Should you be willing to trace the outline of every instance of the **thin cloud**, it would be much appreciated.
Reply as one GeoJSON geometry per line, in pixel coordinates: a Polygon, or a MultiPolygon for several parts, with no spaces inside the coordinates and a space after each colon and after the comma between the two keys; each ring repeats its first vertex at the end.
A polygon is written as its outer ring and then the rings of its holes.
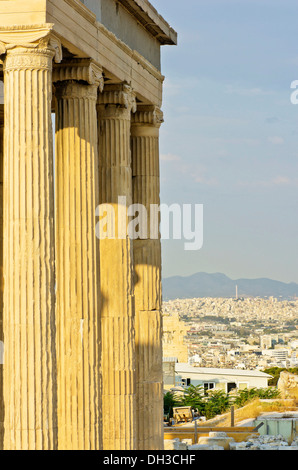
{"type": "Polygon", "coordinates": [[[297,178],[292,178],[292,179],[286,176],[282,175],[278,175],[274,177],[266,180],[250,181],[240,181],[236,184],[241,187],[255,187],[268,188],[284,186],[293,186],[298,184],[298,182],[297,178]]]}
{"type": "Polygon", "coordinates": [[[259,139],[243,138],[217,138],[214,140],[218,143],[225,144],[238,144],[251,145],[253,146],[261,144],[259,139]]]}
{"type": "Polygon", "coordinates": [[[203,176],[193,176],[194,181],[197,183],[203,184],[209,186],[217,186],[218,184],[218,182],[217,178],[214,177],[210,178],[203,176]]]}
{"type": "Polygon", "coordinates": [[[170,154],[161,154],[160,156],[160,160],[167,162],[176,162],[181,161],[181,158],[178,156],[174,154],[168,153],[170,154]]]}
{"type": "Polygon", "coordinates": [[[283,176],[277,176],[276,178],[272,179],[272,184],[275,185],[288,185],[292,184],[292,180],[290,178],[283,176]]]}
{"type": "Polygon", "coordinates": [[[284,143],[284,139],[282,137],[278,136],[271,136],[273,137],[269,137],[268,140],[271,144],[276,145],[282,145],[284,143]]]}
{"type": "Polygon", "coordinates": [[[274,124],[280,121],[279,120],[277,117],[269,117],[264,121],[268,124],[274,124]]]}
{"type": "Polygon", "coordinates": [[[167,163],[172,163],[172,170],[180,177],[182,174],[187,176],[187,178],[190,178],[193,182],[205,185],[212,186],[218,185],[218,180],[213,176],[208,176],[206,167],[198,164],[194,165],[186,160],[175,154],[170,153],[168,154],[160,154],[160,160],[167,163]]]}
{"type": "Polygon", "coordinates": [[[226,87],[225,93],[230,94],[234,94],[242,96],[253,97],[257,97],[261,96],[272,95],[273,93],[272,91],[268,90],[264,90],[260,88],[257,87],[253,88],[246,88],[236,87],[231,85],[226,87]]]}

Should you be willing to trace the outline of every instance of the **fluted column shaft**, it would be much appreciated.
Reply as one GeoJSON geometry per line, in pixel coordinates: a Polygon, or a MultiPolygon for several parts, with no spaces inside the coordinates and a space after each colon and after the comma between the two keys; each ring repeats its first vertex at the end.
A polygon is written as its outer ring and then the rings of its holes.
{"type": "Polygon", "coordinates": [[[163,450],[163,392],[162,357],[161,274],[161,247],[159,233],[159,212],[151,210],[151,205],[160,206],[159,150],[159,130],[162,120],[162,115],[159,110],[152,106],[139,106],[133,117],[131,133],[133,192],[133,204],[141,204],[146,208],[147,220],[147,229],[140,234],[140,238],[133,240],[133,250],[135,290],[136,330],[136,361],[137,403],[138,416],[137,423],[138,449],[143,450],[163,450]],[[152,227],[157,228],[157,236],[151,231],[152,227]],[[158,220],[152,220],[155,216],[158,220]]]}
{"type": "Polygon", "coordinates": [[[97,119],[96,106],[98,86],[72,80],[56,83],[56,98],[57,102],[56,119],[56,256],[57,282],[57,333],[58,355],[58,405],[59,449],[68,450],[92,450],[101,448],[100,377],[100,364],[99,275],[99,248],[95,230],[95,213],[98,202],[98,182],[97,119]]]}
{"type": "Polygon", "coordinates": [[[8,50],[4,64],[5,127],[4,166],[4,304],[3,322],[5,350],[4,359],[5,364],[4,373],[5,430],[4,443],[5,449],[52,449],[57,447],[55,330],[54,314],[55,300],[53,159],[51,113],[52,79],[52,61],[55,51],[45,46],[28,48],[16,47],[8,50]]]}
{"type": "Polygon", "coordinates": [[[2,359],[3,349],[2,351],[3,343],[3,149],[4,127],[4,107],[0,103],[0,343],[1,341],[0,348],[0,450],[3,450],[4,426],[4,411],[3,388],[3,368],[2,359]]]}
{"type": "Polygon", "coordinates": [[[100,237],[100,263],[102,304],[101,308],[102,356],[101,364],[102,378],[103,448],[107,450],[134,450],[136,446],[135,335],[135,321],[133,287],[132,254],[132,242],[125,233],[122,237],[117,230],[119,219],[124,212],[124,224],[126,229],[125,211],[132,201],[132,183],[130,137],[131,111],[135,101],[130,89],[126,86],[112,87],[105,87],[104,93],[100,95],[98,108],[99,118],[99,163],[100,185],[100,203],[109,205],[114,209],[116,234],[114,239],[100,237]],[[124,197],[122,204],[118,204],[118,196],[124,197]]]}

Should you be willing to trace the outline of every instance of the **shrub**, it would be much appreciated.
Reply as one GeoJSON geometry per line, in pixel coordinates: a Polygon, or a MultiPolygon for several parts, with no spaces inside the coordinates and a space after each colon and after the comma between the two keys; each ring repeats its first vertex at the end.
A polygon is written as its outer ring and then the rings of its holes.
{"type": "Polygon", "coordinates": [[[183,396],[178,396],[171,392],[166,393],[164,396],[164,413],[170,417],[173,417],[173,407],[186,406],[191,406],[194,410],[198,410],[199,414],[206,417],[206,419],[211,419],[228,411],[233,403],[237,408],[241,408],[257,399],[273,399],[280,398],[280,391],[273,387],[262,389],[252,388],[237,391],[235,395],[232,396],[221,390],[212,390],[208,392],[208,397],[205,396],[204,389],[201,385],[196,386],[190,385],[185,391],[183,396]]]}
{"type": "Polygon", "coordinates": [[[177,405],[174,404],[176,403],[175,398],[172,392],[167,392],[164,396],[164,414],[168,416],[170,419],[173,415],[173,407],[177,405]]]}
{"type": "Polygon", "coordinates": [[[242,407],[244,406],[251,401],[252,401],[257,398],[262,399],[272,399],[279,398],[280,394],[279,390],[278,389],[269,387],[270,388],[261,389],[253,388],[249,389],[239,390],[235,396],[235,400],[234,402],[237,407],[242,407]]]}
{"type": "Polygon", "coordinates": [[[224,413],[230,408],[231,404],[230,396],[224,392],[219,390],[220,391],[214,391],[210,392],[208,401],[205,404],[204,413],[204,417],[205,415],[206,419],[211,419],[216,416],[224,413]]]}
{"type": "Polygon", "coordinates": [[[269,386],[277,386],[278,381],[280,377],[281,372],[286,371],[290,372],[290,373],[298,375],[298,368],[288,368],[290,369],[283,368],[273,367],[269,369],[266,369],[264,372],[274,377],[268,381],[269,386]]]}

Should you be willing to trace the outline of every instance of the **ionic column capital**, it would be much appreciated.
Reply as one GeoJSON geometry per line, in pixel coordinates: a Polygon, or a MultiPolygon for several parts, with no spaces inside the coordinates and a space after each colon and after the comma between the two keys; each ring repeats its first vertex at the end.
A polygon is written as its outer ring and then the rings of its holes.
{"type": "Polygon", "coordinates": [[[67,80],[69,81],[55,82],[55,96],[57,100],[78,99],[86,99],[90,100],[97,101],[97,93],[98,85],[92,85],[86,84],[73,80],[67,80]]]}
{"type": "Polygon", "coordinates": [[[163,122],[163,114],[161,110],[157,107],[153,105],[138,105],[136,113],[132,116],[131,127],[131,137],[159,137],[159,131],[160,127],[163,122]]]}
{"type": "Polygon", "coordinates": [[[55,66],[53,72],[53,82],[57,83],[61,82],[70,81],[83,81],[89,84],[97,87],[102,93],[104,85],[104,81],[102,68],[98,65],[91,59],[73,59],[55,66]]]}
{"type": "Polygon", "coordinates": [[[106,85],[103,92],[99,96],[98,102],[99,108],[104,107],[115,106],[119,108],[125,109],[129,112],[135,113],[137,108],[136,99],[136,95],[132,88],[126,83],[120,83],[122,84],[110,85],[106,85]]]}
{"type": "Polygon", "coordinates": [[[163,113],[159,107],[152,105],[138,105],[136,112],[132,117],[132,126],[151,126],[159,128],[164,121],[163,117],[163,113]]]}
{"type": "Polygon", "coordinates": [[[52,64],[54,53],[51,48],[34,48],[26,48],[17,46],[13,49],[8,50],[4,61],[3,66],[4,73],[9,72],[25,70],[43,70],[52,71],[52,64]]]}
{"type": "MultiPolygon", "coordinates": [[[[6,54],[9,52],[11,56],[17,57],[22,49],[22,55],[25,55],[31,53],[33,57],[43,55],[51,55],[57,64],[62,60],[62,48],[60,40],[52,31],[53,24],[49,23],[45,24],[39,25],[13,26],[0,28],[0,55],[6,54]]],[[[17,60],[16,68],[30,68],[30,61],[22,60],[24,61],[17,60]]]]}

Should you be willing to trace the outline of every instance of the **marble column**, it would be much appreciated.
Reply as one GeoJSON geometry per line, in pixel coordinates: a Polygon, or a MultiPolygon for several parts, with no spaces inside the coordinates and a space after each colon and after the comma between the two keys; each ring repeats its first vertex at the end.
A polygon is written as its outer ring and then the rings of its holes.
{"type": "Polygon", "coordinates": [[[131,112],[135,110],[135,97],[128,85],[106,86],[103,93],[99,97],[98,113],[99,123],[99,159],[100,203],[109,205],[114,214],[115,237],[100,235],[101,310],[101,329],[102,351],[101,365],[102,381],[103,449],[108,450],[136,450],[136,399],[135,376],[135,317],[133,287],[133,249],[132,242],[127,235],[127,223],[126,212],[127,208],[132,202],[132,178],[130,140],[131,112]],[[118,230],[119,222],[123,219],[123,229],[118,230]]]}
{"type": "Polygon", "coordinates": [[[4,449],[9,450],[56,449],[57,443],[56,386],[55,320],[54,215],[53,152],[51,114],[52,88],[52,64],[55,50],[43,40],[42,45],[8,47],[4,62],[5,132],[4,155],[4,301],[3,324],[5,351],[4,356],[4,386],[5,422],[4,449]]]}
{"type": "Polygon", "coordinates": [[[0,450],[3,450],[4,426],[4,411],[3,388],[3,149],[4,127],[4,106],[0,103],[0,343],[0,409],[0,450]]]}
{"type": "Polygon", "coordinates": [[[162,113],[155,106],[138,106],[137,112],[132,117],[131,139],[132,159],[133,199],[134,204],[141,204],[146,208],[147,220],[147,227],[133,243],[136,325],[136,367],[137,405],[138,415],[137,424],[138,450],[163,450],[163,387],[162,362],[161,272],[161,248],[159,232],[159,211],[152,211],[151,204],[158,208],[160,204],[159,151],[159,129],[162,122],[162,113]]]}
{"type": "Polygon", "coordinates": [[[103,84],[101,69],[90,63],[73,61],[72,63],[57,66],[54,73],[56,104],[56,258],[57,284],[57,335],[58,385],[58,450],[93,450],[102,448],[101,438],[100,365],[99,274],[99,246],[95,230],[96,219],[95,214],[98,201],[98,183],[97,116],[96,109],[98,86],[103,84]]]}

